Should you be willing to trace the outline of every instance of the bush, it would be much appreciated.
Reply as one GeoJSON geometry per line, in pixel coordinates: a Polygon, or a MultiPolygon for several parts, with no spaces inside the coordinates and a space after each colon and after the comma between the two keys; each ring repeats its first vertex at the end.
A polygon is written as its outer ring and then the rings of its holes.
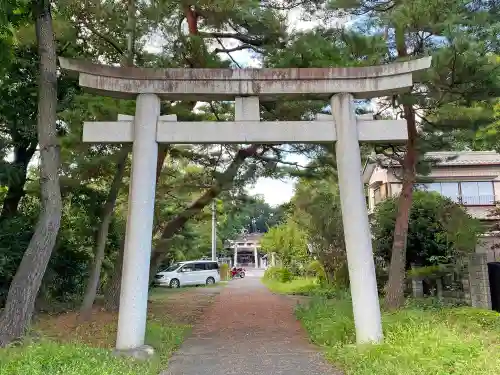
{"type": "Polygon", "coordinates": [[[310,277],[326,278],[324,269],[322,265],[318,260],[313,260],[315,261],[310,262],[307,267],[306,270],[306,275],[310,277]]]}
{"type": "MultiPolygon", "coordinates": [[[[474,251],[478,235],[484,230],[478,220],[474,219],[459,205],[447,198],[436,193],[417,191],[413,195],[413,200],[410,213],[407,244],[406,268],[409,269],[411,264],[421,267],[443,263],[451,263],[458,255],[474,251]]],[[[397,210],[398,197],[394,197],[385,200],[377,205],[372,219],[371,226],[374,242],[375,255],[386,264],[390,261],[397,210]]]]}
{"type": "Polygon", "coordinates": [[[293,276],[300,277],[304,276],[305,274],[305,268],[301,262],[293,261],[292,261],[287,269],[291,272],[293,276]]]}
{"type": "Polygon", "coordinates": [[[293,278],[293,274],[292,273],[289,269],[285,268],[283,268],[281,272],[280,278],[279,281],[283,283],[291,282],[293,278]]]}
{"type": "Polygon", "coordinates": [[[293,279],[293,275],[291,271],[286,268],[278,267],[270,267],[265,271],[264,275],[264,279],[278,281],[284,283],[289,282],[293,279]]]}
{"type": "Polygon", "coordinates": [[[229,278],[229,265],[225,263],[222,263],[220,267],[220,272],[221,280],[228,280],[229,278]]]}

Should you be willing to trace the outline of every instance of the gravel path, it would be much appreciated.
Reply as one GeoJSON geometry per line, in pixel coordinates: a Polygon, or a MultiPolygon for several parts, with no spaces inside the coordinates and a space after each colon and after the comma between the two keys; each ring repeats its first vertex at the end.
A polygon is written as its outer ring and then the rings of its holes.
{"type": "Polygon", "coordinates": [[[232,281],[217,297],[212,306],[208,308],[195,326],[191,335],[172,358],[168,370],[161,375],[293,375],[297,374],[318,375],[338,375],[340,374],[324,361],[317,348],[308,342],[306,334],[293,314],[294,301],[286,297],[272,294],[261,283],[259,279],[261,274],[257,271],[248,272],[246,279],[232,281]]]}

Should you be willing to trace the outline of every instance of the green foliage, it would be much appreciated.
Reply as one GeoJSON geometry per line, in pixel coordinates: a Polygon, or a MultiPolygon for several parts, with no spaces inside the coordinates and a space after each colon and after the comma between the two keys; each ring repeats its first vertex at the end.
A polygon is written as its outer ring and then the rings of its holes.
{"type": "Polygon", "coordinates": [[[322,265],[318,260],[313,260],[315,261],[310,262],[307,266],[306,272],[307,276],[315,277],[320,278],[326,278],[324,269],[322,265]]]}
{"type": "MultiPolygon", "coordinates": [[[[55,249],[46,271],[39,295],[40,308],[50,308],[51,302],[72,302],[81,295],[88,275],[88,263],[92,258],[93,233],[95,214],[92,207],[102,201],[103,197],[98,194],[89,196],[81,194],[77,189],[73,195],[69,196],[64,207],[61,227],[55,249]]],[[[0,306],[3,306],[10,282],[15,273],[25,250],[31,238],[37,218],[39,207],[36,199],[30,197],[24,199],[21,209],[15,217],[5,219],[0,221],[0,306]]],[[[118,249],[122,232],[115,220],[111,225],[108,241],[108,254],[118,249]]]]}
{"type": "Polygon", "coordinates": [[[223,280],[227,280],[231,277],[229,277],[230,273],[229,266],[227,263],[222,263],[220,267],[220,271],[221,279],[223,280]]]}
{"type": "MultiPolygon", "coordinates": [[[[416,191],[414,195],[410,214],[407,244],[407,270],[412,263],[416,266],[427,266],[452,263],[458,261],[460,256],[474,251],[478,235],[484,230],[479,221],[474,219],[461,207],[447,198],[435,193],[416,191]]],[[[387,262],[390,260],[394,227],[397,213],[397,196],[383,201],[376,206],[372,220],[372,232],[374,240],[374,250],[377,256],[387,262]]]]}
{"type": "Polygon", "coordinates": [[[289,282],[285,282],[275,279],[263,278],[264,283],[272,292],[282,294],[307,296],[311,297],[334,298],[340,295],[344,295],[345,291],[323,283],[319,283],[317,279],[313,278],[295,278],[289,282]]]}
{"type": "MultiPolygon", "coordinates": [[[[468,134],[470,141],[473,145],[474,149],[497,150],[495,151],[500,152],[500,100],[497,99],[491,106],[476,106],[478,111],[485,112],[489,114],[487,121],[489,122],[486,126],[480,127],[475,134],[468,134]]],[[[500,56],[498,60],[500,64],[500,56]]]]}
{"type": "Polygon", "coordinates": [[[267,286],[269,290],[275,293],[281,294],[296,295],[309,295],[318,288],[318,284],[314,282],[314,279],[310,278],[297,278],[289,282],[282,282],[277,278],[272,278],[264,276],[263,282],[267,286]]]}
{"type": "Polygon", "coordinates": [[[0,308],[4,305],[7,295],[10,283],[14,275],[21,260],[25,250],[31,238],[34,225],[36,224],[36,213],[24,212],[11,219],[4,220],[0,222],[0,308]]]}
{"type": "Polygon", "coordinates": [[[385,338],[383,344],[372,346],[356,346],[354,325],[352,315],[352,306],[349,299],[339,296],[333,300],[315,299],[308,306],[303,305],[298,308],[297,315],[306,328],[313,341],[326,348],[326,357],[347,374],[358,375],[379,374],[383,375],[444,374],[476,375],[500,372],[500,359],[495,355],[497,338],[500,331],[500,316],[497,312],[466,308],[457,308],[443,307],[432,309],[423,309],[412,304],[395,313],[383,313],[383,321],[385,338]]]}
{"type": "Polygon", "coordinates": [[[267,280],[272,280],[277,281],[283,283],[288,283],[292,281],[293,280],[293,276],[292,272],[288,269],[284,267],[270,267],[265,271],[264,275],[264,279],[267,280]]]}
{"type": "Polygon", "coordinates": [[[275,252],[282,263],[284,267],[296,267],[293,263],[303,263],[308,257],[306,233],[302,229],[300,225],[290,220],[288,220],[284,223],[269,229],[269,231],[262,237],[261,244],[262,249],[269,254],[275,252]]]}
{"type": "Polygon", "coordinates": [[[314,254],[322,264],[325,273],[326,281],[339,287],[344,287],[348,285],[348,279],[344,237],[341,213],[340,200],[338,186],[329,179],[317,181],[302,179],[297,186],[295,195],[293,199],[293,219],[307,231],[309,241],[314,254]]]}

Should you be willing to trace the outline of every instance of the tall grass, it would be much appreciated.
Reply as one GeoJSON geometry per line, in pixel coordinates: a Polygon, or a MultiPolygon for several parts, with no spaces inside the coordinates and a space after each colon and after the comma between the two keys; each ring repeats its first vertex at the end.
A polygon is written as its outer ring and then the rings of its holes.
{"type": "Polygon", "coordinates": [[[314,299],[309,306],[298,307],[297,315],[304,325],[313,341],[325,348],[327,358],[340,367],[348,375],[473,375],[500,374],[500,313],[475,309],[467,307],[455,308],[448,307],[424,309],[419,305],[410,304],[402,310],[394,313],[383,313],[384,341],[381,345],[356,346],[351,301],[344,297],[333,300],[314,299]]]}

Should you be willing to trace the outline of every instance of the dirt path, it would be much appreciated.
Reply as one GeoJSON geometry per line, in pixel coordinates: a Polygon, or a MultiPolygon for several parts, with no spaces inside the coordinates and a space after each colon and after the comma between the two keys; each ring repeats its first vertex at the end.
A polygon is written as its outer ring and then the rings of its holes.
{"type": "Polygon", "coordinates": [[[294,301],[285,297],[272,294],[261,284],[257,274],[253,276],[250,274],[246,279],[233,281],[217,296],[213,305],[208,308],[195,326],[191,335],[170,361],[169,369],[161,375],[292,375],[297,374],[320,375],[339,375],[336,371],[324,362],[316,347],[308,342],[306,334],[293,314],[294,301]]]}

